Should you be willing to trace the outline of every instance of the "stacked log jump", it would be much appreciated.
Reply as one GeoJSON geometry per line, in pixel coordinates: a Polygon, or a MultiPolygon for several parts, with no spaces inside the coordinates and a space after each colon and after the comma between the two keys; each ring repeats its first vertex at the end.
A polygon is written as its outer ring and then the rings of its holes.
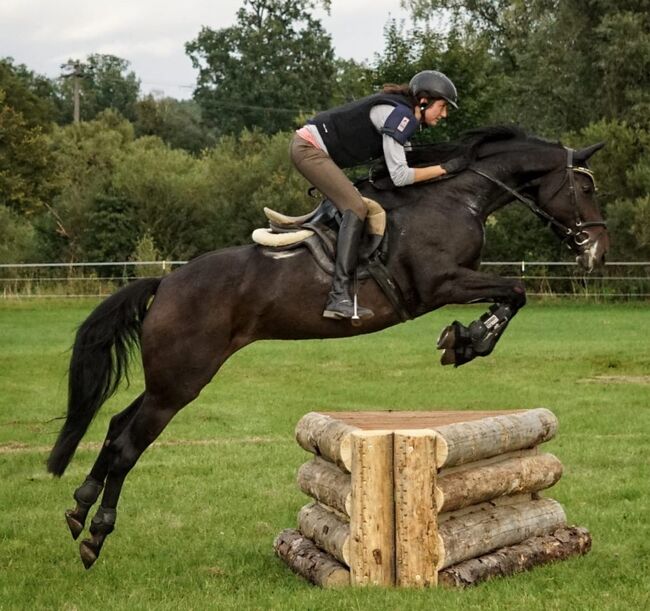
{"type": "Polygon", "coordinates": [[[315,456],[298,470],[298,487],[314,500],[299,510],[298,529],[283,530],[275,540],[275,551],[293,570],[319,586],[364,585],[427,587],[439,585],[463,587],[497,576],[508,575],[544,563],[588,552],[592,541],[587,529],[567,526],[565,512],[558,502],[539,494],[559,481],[563,466],[555,456],[540,451],[539,446],[554,437],[559,423],[551,411],[543,409],[494,412],[313,412],[303,416],[296,428],[297,443],[315,456]]]}

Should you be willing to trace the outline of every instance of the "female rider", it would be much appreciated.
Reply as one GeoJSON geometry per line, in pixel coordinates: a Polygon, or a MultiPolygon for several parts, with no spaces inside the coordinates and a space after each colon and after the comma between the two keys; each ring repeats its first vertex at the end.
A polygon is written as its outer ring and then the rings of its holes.
{"type": "MultiPolygon", "coordinates": [[[[386,85],[380,92],[318,114],[294,134],[290,149],[291,160],[300,173],[325,196],[330,199],[343,215],[337,241],[335,270],[329,297],[323,313],[325,318],[343,319],[353,317],[355,308],[350,293],[350,285],[357,263],[359,242],[362,234],[367,210],[360,194],[340,168],[352,167],[384,156],[392,180],[397,187],[432,179],[462,170],[468,163],[463,159],[453,159],[443,164],[418,168],[409,167],[406,160],[405,148],[409,139],[420,126],[435,126],[440,119],[447,117],[448,104],[457,109],[457,92],[453,82],[440,71],[427,70],[414,75],[408,86],[386,85]]],[[[357,315],[361,318],[373,317],[372,310],[358,306],[357,315]]]]}

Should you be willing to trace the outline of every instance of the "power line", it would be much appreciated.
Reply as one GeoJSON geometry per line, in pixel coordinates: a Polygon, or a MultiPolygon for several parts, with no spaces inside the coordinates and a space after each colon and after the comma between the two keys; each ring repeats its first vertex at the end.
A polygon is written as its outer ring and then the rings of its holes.
{"type": "Polygon", "coordinates": [[[234,103],[222,102],[216,102],[211,102],[211,104],[219,107],[237,109],[248,109],[274,112],[289,113],[315,113],[320,112],[319,110],[300,108],[293,108],[271,107],[234,103]]]}
{"type": "Polygon", "coordinates": [[[190,84],[179,84],[166,82],[166,83],[161,82],[147,81],[141,81],[141,85],[148,85],[168,87],[174,87],[190,89],[195,88],[196,85],[190,84]]]}
{"type": "Polygon", "coordinates": [[[307,108],[294,108],[272,107],[230,102],[211,101],[210,104],[217,107],[240,110],[245,109],[260,111],[276,112],[280,113],[305,114],[309,114],[321,112],[319,109],[307,108]]]}

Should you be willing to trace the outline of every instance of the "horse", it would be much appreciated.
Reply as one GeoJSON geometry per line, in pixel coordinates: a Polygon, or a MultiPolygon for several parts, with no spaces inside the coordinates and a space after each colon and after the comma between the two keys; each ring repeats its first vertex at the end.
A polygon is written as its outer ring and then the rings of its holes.
{"type": "MultiPolygon", "coordinates": [[[[181,409],[194,400],[232,354],[259,339],[289,340],[344,337],[375,332],[401,322],[400,314],[375,281],[368,279],[358,282],[359,299],[374,310],[374,317],[357,325],[320,316],[332,281],[306,248],[281,252],[251,244],[203,254],[165,277],[133,281],[99,304],[77,330],[70,363],[67,416],[46,464],[49,472],[61,477],[98,409],[113,394],[126,371],[131,350],[140,347],[144,374],[144,391],[125,409],[111,418],[103,446],[89,474],[73,495],[77,506],[64,514],[74,540],[83,532],[89,511],[104,490],[101,503],[89,526],[90,537],[80,542],[80,556],[87,570],[96,561],[107,536],[114,530],[119,496],[126,477],[146,449],[181,409]]],[[[511,319],[526,303],[525,287],[520,279],[502,278],[478,271],[486,218],[496,210],[516,199],[525,203],[571,246],[580,264],[589,270],[604,260],[610,238],[595,199],[595,184],[586,162],[603,144],[576,151],[513,128],[495,127],[472,131],[459,142],[448,145],[414,147],[408,156],[411,165],[431,165],[463,154],[472,160],[468,169],[448,178],[391,190],[381,189],[377,180],[366,181],[357,186],[362,194],[379,202],[387,212],[385,265],[402,294],[404,305],[411,319],[448,304],[491,303],[490,311],[467,327],[456,321],[445,329],[438,340],[445,364],[459,365],[490,353],[511,319]]]]}

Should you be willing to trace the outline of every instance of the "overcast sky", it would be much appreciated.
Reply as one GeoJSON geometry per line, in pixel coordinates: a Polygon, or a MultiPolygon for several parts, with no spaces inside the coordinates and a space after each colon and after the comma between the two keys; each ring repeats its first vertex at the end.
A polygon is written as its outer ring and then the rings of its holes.
{"type": "MultiPolygon", "coordinates": [[[[195,38],[204,24],[214,30],[234,24],[236,11],[244,0],[0,0],[0,57],[10,56],[37,73],[56,78],[61,73],[60,65],[71,58],[82,59],[92,53],[114,54],[131,62],[131,68],[142,81],[142,89],[145,93],[156,90],[177,98],[190,98],[197,76],[184,50],[185,43],[195,38]]],[[[358,60],[370,59],[383,49],[383,28],[390,18],[404,19],[408,15],[399,7],[399,0],[332,0],[330,16],[322,14],[322,22],[327,32],[331,34],[336,56],[358,60]]]]}

